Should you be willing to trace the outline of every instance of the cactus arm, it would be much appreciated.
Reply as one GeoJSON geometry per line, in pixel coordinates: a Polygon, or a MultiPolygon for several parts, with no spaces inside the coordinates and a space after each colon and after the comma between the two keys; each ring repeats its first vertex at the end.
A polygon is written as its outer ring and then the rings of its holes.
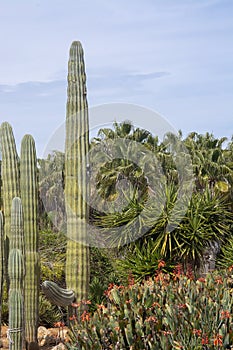
{"type": "Polygon", "coordinates": [[[70,305],[74,302],[75,298],[75,294],[72,290],[64,289],[60,287],[55,283],[50,281],[44,281],[42,284],[42,289],[48,300],[49,300],[54,304],[58,306],[62,306],[65,307],[70,305]]]}

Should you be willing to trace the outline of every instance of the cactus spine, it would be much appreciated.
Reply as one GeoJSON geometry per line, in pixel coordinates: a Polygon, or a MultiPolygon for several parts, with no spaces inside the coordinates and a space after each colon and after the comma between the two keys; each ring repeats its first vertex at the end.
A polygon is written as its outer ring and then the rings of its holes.
{"type": "Polygon", "coordinates": [[[89,144],[88,107],[86,95],[86,82],[85,67],[83,55],[83,51],[81,43],[76,41],[72,43],[70,50],[70,54],[68,66],[68,77],[66,129],[65,164],[65,195],[67,219],[67,237],[68,235],[66,262],[66,282],[67,288],[75,292],[77,301],[87,299],[89,282],[89,248],[87,244],[87,231],[88,209],[86,202],[88,192],[87,175],[86,177],[87,165],[87,155],[89,144]]]}
{"type": "Polygon", "coordinates": [[[19,196],[20,187],[19,186],[19,160],[16,149],[15,141],[12,129],[9,123],[5,122],[1,124],[0,133],[2,160],[1,172],[2,180],[2,194],[4,213],[4,243],[5,247],[4,252],[4,265],[6,278],[7,280],[7,262],[9,250],[9,238],[11,227],[11,205],[13,198],[19,196]]]}
{"type": "Polygon", "coordinates": [[[24,248],[23,225],[23,215],[22,206],[20,198],[15,197],[12,202],[11,219],[11,227],[10,242],[9,243],[10,249],[8,267],[8,273],[10,282],[9,299],[9,328],[8,332],[9,344],[9,350],[19,350],[23,349],[23,328],[24,324],[23,297],[23,289],[24,267],[24,248]]]}
{"type": "Polygon", "coordinates": [[[27,345],[30,347],[30,343],[34,343],[37,342],[37,331],[39,314],[39,268],[38,245],[38,227],[37,223],[38,209],[38,189],[37,166],[35,143],[31,135],[25,135],[21,143],[20,174],[20,181],[21,197],[24,215],[24,229],[25,251],[25,270],[24,291],[25,323],[25,337],[27,345]]]}

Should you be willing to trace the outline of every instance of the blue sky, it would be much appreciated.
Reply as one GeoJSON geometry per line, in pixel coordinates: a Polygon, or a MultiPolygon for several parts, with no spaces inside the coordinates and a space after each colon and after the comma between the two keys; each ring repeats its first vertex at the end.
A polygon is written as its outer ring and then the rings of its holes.
{"type": "Polygon", "coordinates": [[[230,138],[233,132],[233,0],[227,0],[106,0],[46,0],[6,0],[0,2],[0,122],[7,120],[12,124],[18,144],[25,133],[31,133],[36,141],[39,157],[53,132],[65,119],[67,65],[69,48],[73,40],[80,40],[84,46],[87,78],[89,107],[105,103],[122,102],[137,104],[154,110],[160,113],[177,129],[181,129],[185,135],[193,130],[202,133],[213,132],[216,137],[226,136],[230,138]]]}

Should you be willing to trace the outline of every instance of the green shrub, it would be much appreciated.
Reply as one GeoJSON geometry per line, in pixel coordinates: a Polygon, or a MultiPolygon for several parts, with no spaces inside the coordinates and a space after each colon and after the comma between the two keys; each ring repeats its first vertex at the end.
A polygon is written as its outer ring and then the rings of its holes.
{"type": "Polygon", "coordinates": [[[218,257],[217,261],[217,265],[220,267],[229,267],[233,265],[233,237],[229,237],[226,242],[221,248],[221,251],[218,257]]]}
{"type": "Polygon", "coordinates": [[[54,327],[54,323],[61,321],[63,321],[63,311],[65,310],[59,309],[56,305],[52,305],[43,295],[40,295],[39,300],[39,325],[42,325],[46,327],[54,327]]]}

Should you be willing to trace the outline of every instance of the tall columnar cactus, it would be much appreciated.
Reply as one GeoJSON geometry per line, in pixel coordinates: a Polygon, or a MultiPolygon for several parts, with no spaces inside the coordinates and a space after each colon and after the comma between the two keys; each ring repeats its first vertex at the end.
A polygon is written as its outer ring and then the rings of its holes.
{"type": "Polygon", "coordinates": [[[13,198],[19,196],[20,189],[19,180],[19,159],[17,153],[13,132],[11,126],[7,122],[1,123],[0,134],[0,138],[2,158],[1,172],[2,182],[2,194],[4,213],[4,242],[5,240],[4,258],[5,262],[4,263],[5,270],[7,276],[7,260],[9,249],[9,238],[11,227],[11,205],[13,198]]]}
{"type": "Polygon", "coordinates": [[[27,345],[30,347],[30,343],[35,343],[37,340],[37,331],[39,315],[39,267],[38,244],[38,226],[37,222],[38,214],[38,188],[37,163],[35,143],[31,135],[25,135],[22,141],[21,146],[20,171],[20,183],[21,195],[24,217],[24,230],[25,252],[25,273],[24,288],[25,328],[25,337],[27,345]]]}
{"type": "Polygon", "coordinates": [[[67,219],[67,233],[68,239],[66,261],[66,280],[67,288],[71,289],[75,292],[77,300],[87,299],[89,282],[89,248],[87,244],[87,231],[88,209],[86,202],[88,191],[88,186],[86,173],[87,169],[87,155],[89,144],[88,107],[86,95],[86,80],[83,50],[80,42],[73,42],[70,49],[70,54],[68,66],[68,77],[66,129],[65,168],[65,195],[67,219]]]}
{"type": "Polygon", "coordinates": [[[8,264],[8,272],[10,284],[9,297],[9,327],[8,331],[9,345],[9,350],[19,350],[23,349],[23,331],[24,321],[23,298],[23,283],[25,267],[24,258],[24,248],[23,225],[23,213],[22,206],[20,198],[15,197],[12,202],[11,219],[11,229],[10,238],[10,250],[8,264]]]}
{"type": "Polygon", "coordinates": [[[3,215],[1,211],[0,212],[0,339],[1,337],[1,320],[2,302],[2,298],[1,298],[3,290],[3,253],[4,245],[3,247],[4,242],[3,237],[3,215]]]}

